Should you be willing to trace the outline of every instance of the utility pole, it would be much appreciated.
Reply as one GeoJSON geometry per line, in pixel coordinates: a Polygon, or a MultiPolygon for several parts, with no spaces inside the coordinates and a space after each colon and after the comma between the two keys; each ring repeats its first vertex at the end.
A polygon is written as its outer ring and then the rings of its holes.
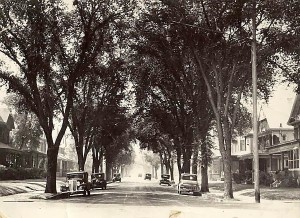
{"type": "Polygon", "coordinates": [[[255,201],[256,203],[260,203],[260,198],[259,177],[259,163],[258,142],[258,131],[257,110],[257,82],[256,61],[256,10],[256,0],[253,0],[253,4],[252,23],[252,71],[253,93],[253,147],[254,169],[254,181],[255,197],[255,201]]]}

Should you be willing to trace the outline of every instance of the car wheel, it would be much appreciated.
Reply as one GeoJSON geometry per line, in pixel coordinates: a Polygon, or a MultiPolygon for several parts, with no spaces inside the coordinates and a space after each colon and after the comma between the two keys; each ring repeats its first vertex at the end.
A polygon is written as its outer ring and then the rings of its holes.
{"type": "Polygon", "coordinates": [[[107,187],[105,185],[104,187],[105,191],[107,187]]]}
{"type": "Polygon", "coordinates": [[[84,190],[83,194],[85,197],[87,193],[86,192],[88,191],[84,190]]]}
{"type": "Polygon", "coordinates": [[[90,190],[87,190],[87,195],[90,196],[90,190]]]}

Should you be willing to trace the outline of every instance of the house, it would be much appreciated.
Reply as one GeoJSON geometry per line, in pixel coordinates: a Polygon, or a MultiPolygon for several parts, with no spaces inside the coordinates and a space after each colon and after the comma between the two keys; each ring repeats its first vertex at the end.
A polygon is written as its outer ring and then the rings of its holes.
{"type": "Polygon", "coordinates": [[[299,158],[300,136],[300,93],[295,98],[293,106],[287,124],[293,127],[293,134],[292,132],[293,137],[289,137],[289,135],[279,132],[279,139],[287,138],[278,143],[274,143],[266,148],[270,156],[270,160],[276,163],[272,166],[276,167],[277,164],[278,170],[282,170],[286,168],[292,172],[293,177],[298,177],[300,173],[299,162],[299,158]]]}
{"type": "MultiPolygon", "coordinates": [[[[259,170],[268,173],[287,169],[292,172],[293,176],[297,177],[300,174],[299,161],[300,131],[300,95],[298,94],[295,99],[290,114],[287,124],[281,123],[275,115],[275,120],[270,119],[270,116],[265,115],[258,121],[258,142],[259,164],[259,170]]],[[[232,172],[236,172],[236,168],[241,173],[248,171],[253,171],[253,133],[250,132],[242,136],[238,136],[233,139],[231,147],[232,159],[232,172]]],[[[217,156],[213,158],[213,162],[209,171],[211,180],[221,179],[222,175],[222,158],[217,156]]]]}
{"type": "MultiPolygon", "coordinates": [[[[13,128],[14,130],[14,124],[12,115],[10,113],[6,116],[8,117],[6,123],[0,115],[0,165],[7,166],[5,167],[15,166],[20,164],[21,163],[17,161],[21,153],[19,150],[9,145],[10,143],[10,134],[12,130],[13,128]]],[[[3,112],[2,108],[0,112],[3,112]]]]}
{"type": "MultiPolygon", "coordinates": [[[[24,147],[21,149],[12,146],[11,140],[15,126],[13,116],[9,110],[1,108],[0,111],[1,115],[8,117],[6,123],[0,115],[0,165],[7,167],[11,167],[18,168],[20,167],[25,168],[37,168],[46,170],[47,156],[47,145],[46,140],[44,136],[40,138],[40,142],[39,146],[35,149],[24,147]]],[[[57,176],[65,176],[66,172],[73,170],[76,162],[66,157],[64,153],[61,148],[58,155],[57,166],[57,176]]]]}

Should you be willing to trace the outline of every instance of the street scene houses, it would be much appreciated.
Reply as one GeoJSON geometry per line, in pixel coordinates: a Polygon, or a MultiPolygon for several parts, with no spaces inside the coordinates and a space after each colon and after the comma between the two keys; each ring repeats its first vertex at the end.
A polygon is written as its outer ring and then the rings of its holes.
{"type": "MultiPolygon", "coordinates": [[[[12,137],[15,130],[19,127],[15,127],[14,120],[12,113],[6,108],[2,108],[0,111],[1,112],[0,117],[0,165],[3,167],[30,169],[38,169],[46,171],[47,151],[47,145],[46,140],[44,136],[40,137],[40,142],[38,147],[34,149],[26,147],[20,148],[13,146],[12,141],[12,137]],[[7,117],[6,121],[3,120],[7,117]]],[[[67,172],[76,169],[76,161],[68,156],[66,150],[67,145],[66,144],[59,150],[58,159],[57,172],[57,176],[65,176],[67,172]]]]}
{"type": "MultiPolygon", "coordinates": [[[[300,130],[300,95],[298,94],[295,98],[290,112],[290,116],[287,118],[286,123],[282,123],[278,120],[274,122],[273,121],[268,114],[261,116],[258,122],[258,139],[259,161],[259,168],[260,172],[272,174],[280,172],[289,172],[289,175],[293,177],[297,180],[300,173],[299,162],[300,130]]],[[[232,142],[232,146],[231,150],[232,154],[232,171],[233,173],[237,172],[241,174],[248,174],[248,179],[252,180],[253,164],[253,135],[251,131],[242,136],[237,136],[232,142]]],[[[222,176],[223,166],[221,157],[217,156],[213,158],[213,160],[209,174],[210,180],[222,180],[222,176]]]]}

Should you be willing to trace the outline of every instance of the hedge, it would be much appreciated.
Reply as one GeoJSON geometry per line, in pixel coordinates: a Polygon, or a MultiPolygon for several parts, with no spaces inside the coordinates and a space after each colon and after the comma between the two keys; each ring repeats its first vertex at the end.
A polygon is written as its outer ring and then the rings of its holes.
{"type": "Polygon", "coordinates": [[[33,168],[1,168],[0,171],[0,180],[15,180],[34,179],[38,179],[45,178],[46,176],[45,170],[41,169],[33,168]]]}

